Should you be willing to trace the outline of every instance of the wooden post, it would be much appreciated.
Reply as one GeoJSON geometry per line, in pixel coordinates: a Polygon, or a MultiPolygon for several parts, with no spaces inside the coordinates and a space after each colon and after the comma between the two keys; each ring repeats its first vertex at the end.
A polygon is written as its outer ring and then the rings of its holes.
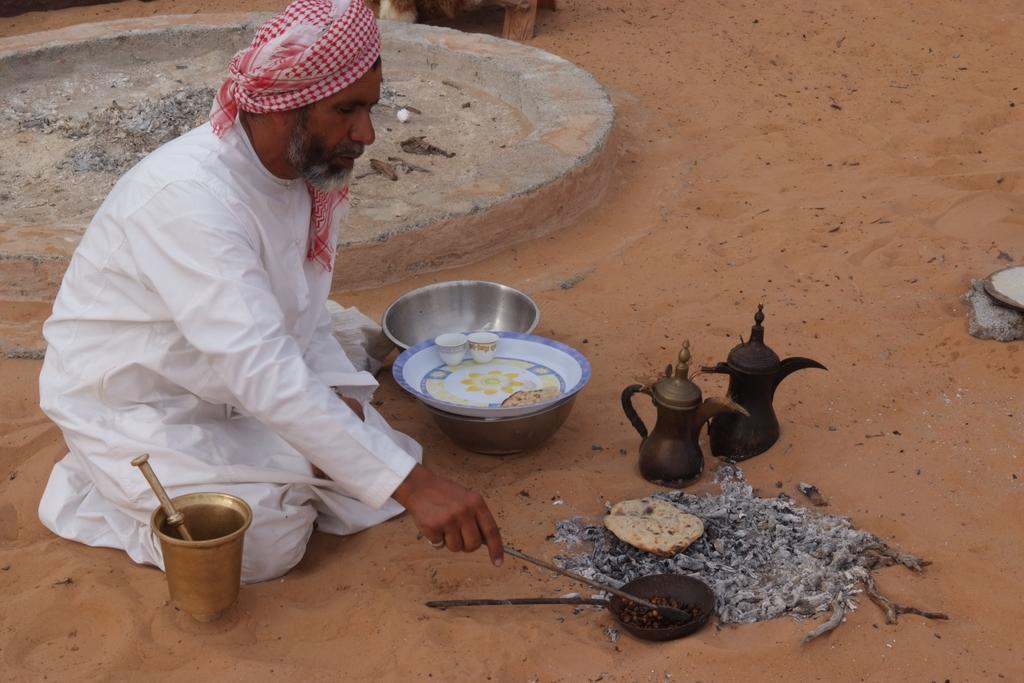
{"type": "Polygon", "coordinates": [[[507,7],[505,13],[503,32],[503,37],[510,40],[523,41],[531,39],[534,35],[534,31],[538,0],[528,0],[528,6],[523,9],[507,7]]]}

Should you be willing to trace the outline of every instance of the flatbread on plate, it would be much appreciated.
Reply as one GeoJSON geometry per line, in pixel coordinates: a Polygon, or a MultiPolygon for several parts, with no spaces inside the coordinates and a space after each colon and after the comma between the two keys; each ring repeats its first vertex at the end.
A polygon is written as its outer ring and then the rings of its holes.
{"type": "Polygon", "coordinates": [[[624,542],[643,551],[666,557],[671,557],[684,550],[704,533],[704,526],[700,518],[683,511],[668,501],[653,498],[622,501],[614,505],[604,520],[605,526],[617,537],[624,542]]]}
{"type": "Polygon", "coordinates": [[[558,397],[561,393],[559,387],[555,386],[551,386],[540,389],[521,391],[517,391],[506,398],[501,404],[502,407],[523,406],[537,404],[558,397]]]}

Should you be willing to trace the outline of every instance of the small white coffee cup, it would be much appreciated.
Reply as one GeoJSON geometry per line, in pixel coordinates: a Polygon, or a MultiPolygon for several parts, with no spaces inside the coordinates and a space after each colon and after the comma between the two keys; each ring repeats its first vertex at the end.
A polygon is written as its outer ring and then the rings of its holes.
{"type": "Polygon", "coordinates": [[[457,366],[463,361],[468,345],[468,339],[465,334],[457,333],[446,333],[435,338],[434,343],[437,348],[442,361],[449,366],[457,366]]]}
{"type": "Polygon", "coordinates": [[[468,336],[468,344],[470,353],[474,361],[481,364],[489,362],[493,359],[496,353],[498,339],[498,335],[490,332],[474,332],[468,336]]]}

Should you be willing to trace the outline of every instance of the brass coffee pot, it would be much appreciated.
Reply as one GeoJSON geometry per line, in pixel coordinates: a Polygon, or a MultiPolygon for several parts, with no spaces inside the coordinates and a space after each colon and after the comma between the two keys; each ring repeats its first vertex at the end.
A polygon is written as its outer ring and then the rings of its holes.
{"type": "Polygon", "coordinates": [[[748,413],[745,409],[728,398],[713,397],[702,401],[702,391],[688,376],[691,356],[687,339],[683,344],[675,368],[668,364],[664,377],[651,385],[632,384],[624,389],[622,395],[622,406],[626,415],[643,439],[640,446],[639,469],[644,478],[658,485],[679,488],[697,479],[702,472],[704,459],[698,440],[702,425],[714,416],[729,412],[748,413]],[[638,392],[648,394],[657,408],[657,419],[653,430],[650,434],[632,404],[632,396],[638,392]]]}
{"type": "Polygon", "coordinates": [[[705,372],[728,374],[730,379],[727,395],[747,410],[742,414],[718,415],[709,426],[711,452],[719,457],[735,461],[748,459],[769,449],[779,437],[780,428],[772,403],[776,389],[781,381],[795,371],[808,368],[828,369],[816,361],[802,357],[792,357],[781,360],[773,350],[764,344],[763,305],[759,304],[749,340],[736,346],[729,352],[726,362],[720,362],[715,367],[702,367],[705,372]]]}

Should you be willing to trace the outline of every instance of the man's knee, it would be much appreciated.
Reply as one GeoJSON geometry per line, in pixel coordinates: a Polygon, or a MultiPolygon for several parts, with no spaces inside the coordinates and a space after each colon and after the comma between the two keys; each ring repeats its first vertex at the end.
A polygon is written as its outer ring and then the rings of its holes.
{"type": "Polygon", "coordinates": [[[316,511],[309,505],[283,510],[274,515],[254,515],[253,523],[247,531],[243,544],[242,573],[241,579],[243,583],[253,583],[273,579],[284,575],[302,559],[316,519],[316,511]]]}

